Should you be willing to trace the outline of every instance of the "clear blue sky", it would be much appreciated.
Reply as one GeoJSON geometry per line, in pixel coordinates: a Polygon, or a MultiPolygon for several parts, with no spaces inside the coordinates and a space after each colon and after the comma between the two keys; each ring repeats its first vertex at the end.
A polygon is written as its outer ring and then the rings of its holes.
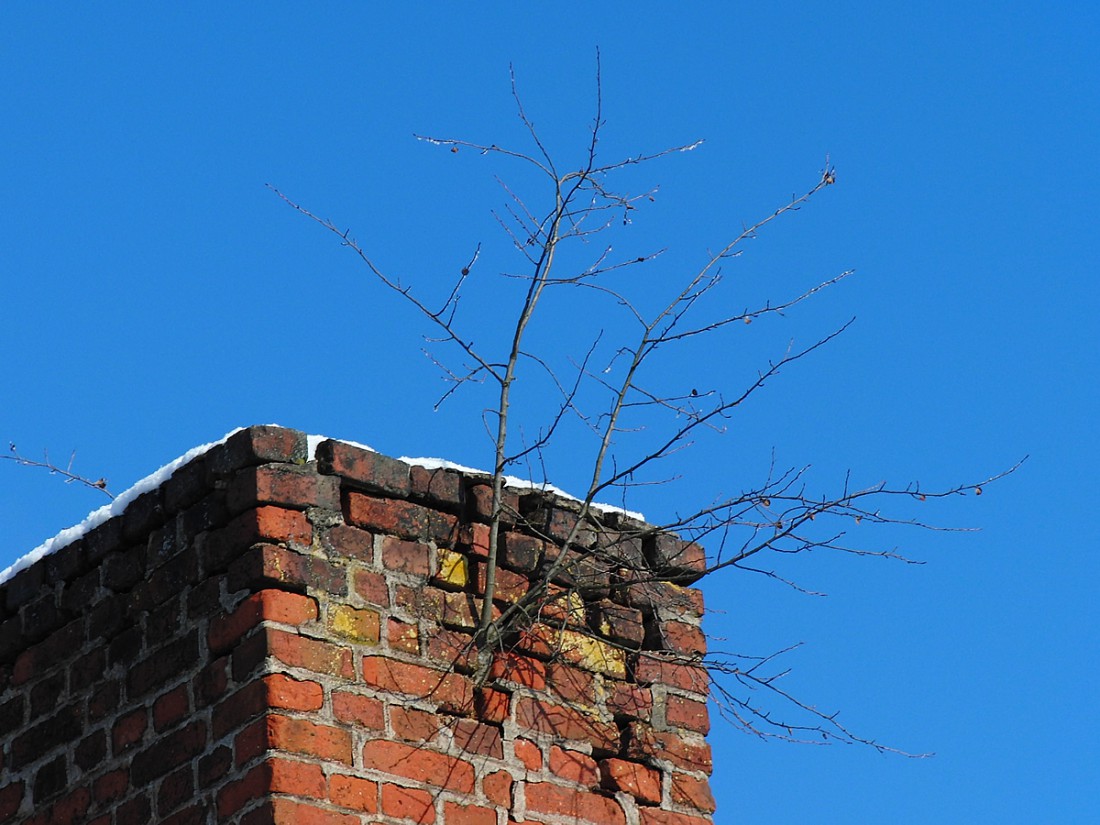
{"type": "MultiPolygon", "coordinates": [[[[785,562],[781,570],[828,598],[802,596],[756,575],[726,574],[706,584],[710,629],[724,647],[759,654],[799,641],[788,689],[842,717],[858,733],[935,759],[884,757],[864,748],[764,744],[715,722],[718,822],[1080,822],[1100,818],[1100,730],[1096,700],[1100,560],[1091,483],[1098,457],[1096,217],[1100,10],[1074,4],[692,3],[664,12],[646,3],[442,4],[411,12],[379,4],[8,4],[0,9],[0,282],[2,286],[0,437],[28,454],[77,452],[76,468],[123,488],[172,458],[239,425],[271,422],[365,442],[390,455],[438,455],[479,467],[492,461],[474,392],[433,413],[439,376],[420,352],[422,324],[369,281],[350,255],[263,188],[269,182],[353,231],[383,266],[430,295],[441,295],[478,240],[486,244],[467,317],[489,340],[503,301],[492,277],[509,259],[490,212],[505,200],[492,175],[528,185],[518,169],[413,141],[414,131],[523,146],[507,83],[512,61],[530,113],[555,152],[574,158],[591,119],[595,48],[602,50],[606,158],[706,138],[703,148],[630,173],[627,186],[661,185],[659,199],[640,214],[624,248],[669,247],[666,263],[645,271],[654,292],[739,228],[815,182],[828,152],[839,183],[750,245],[727,269],[731,305],[784,296],[853,267],[857,276],[787,317],[742,328],[720,346],[668,363],[669,376],[732,386],[792,340],[807,344],[856,315],[846,335],[758,395],[723,436],[684,456],[677,487],[643,493],[634,503],[653,518],[758,481],[773,449],[781,466],[811,464],[814,490],[832,490],[848,468],[857,481],[950,485],[992,474],[1030,453],[1023,470],[984,493],[920,511],[933,521],[982,527],[974,534],[870,533],[867,539],[928,561],[920,567],[821,554],[785,562]]],[[[95,493],[0,463],[0,568],[101,503],[95,493]]],[[[582,457],[566,448],[554,457],[554,481],[569,488],[583,484],[582,457]]],[[[565,302],[551,307],[539,334],[547,338],[591,314],[565,302]]]]}

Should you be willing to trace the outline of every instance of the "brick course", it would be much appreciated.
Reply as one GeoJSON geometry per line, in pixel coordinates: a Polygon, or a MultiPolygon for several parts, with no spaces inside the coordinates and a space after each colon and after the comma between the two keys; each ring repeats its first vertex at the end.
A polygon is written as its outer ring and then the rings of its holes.
{"type": "Polygon", "coordinates": [[[484,684],[475,682],[472,637],[484,590],[490,504],[486,476],[417,467],[346,444],[322,441],[311,462],[304,433],[263,425],[238,432],[130,503],[125,512],[16,574],[0,590],[0,821],[18,823],[305,825],[578,823],[592,825],[709,825],[712,821],[706,673],[697,661],[705,649],[700,593],[686,587],[706,564],[700,548],[616,514],[591,518],[577,529],[577,548],[560,546],[578,520],[575,504],[533,491],[507,490],[494,609],[504,609],[523,596],[545,566],[560,558],[552,605],[493,660],[484,684]]]}

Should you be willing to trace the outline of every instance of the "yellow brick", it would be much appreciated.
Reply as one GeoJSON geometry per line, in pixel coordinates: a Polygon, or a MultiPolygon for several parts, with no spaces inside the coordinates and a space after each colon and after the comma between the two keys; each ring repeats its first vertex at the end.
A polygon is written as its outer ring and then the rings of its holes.
{"type": "Polygon", "coordinates": [[[586,670],[618,678],[625,678],[626,671],[625,660],[625,652],[600,640],[579,632],[563,629],[559,634],[560,653],[564,659],[586,670]]]}
{"type": "Polygon", "coordinates": [[[437,578],[440,582],[452,585],[459,588],[464,588],[469,582],[469,571],[468,562],[465,556],[452,550],[441,549],[439,553],[439,570],[437,578]]]}
{"type": "Polygon", "coordinates": [[[357,609],[347,605],[337,605],[330,610],[328,623],[333,632],[355,642],[364,643],[375,643],[379,642],[380,622],[379,614],[371,610],[357,609]]]}

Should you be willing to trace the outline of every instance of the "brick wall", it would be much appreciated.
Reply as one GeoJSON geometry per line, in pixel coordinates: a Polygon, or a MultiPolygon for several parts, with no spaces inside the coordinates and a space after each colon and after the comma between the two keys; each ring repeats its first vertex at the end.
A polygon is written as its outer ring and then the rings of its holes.
{"type": "MultiPolygon", "coordinates": [[[[370,823],[700,825],[711,822],[706,674],[696,663],[703,649],[700,592],[642,575],[645,564],[690,577],[702,559],[698,549],[612,513],[584,526],[581,552],[562,571],[555,600],[494,659],[487,680],[475,685],[470,644],[485,576],[489,490],[486,477],[413,466],[342,443],[323,441],[310,461],[304,434],[276,427],[252,427],[190,462],[112,519],[22,571],[0,588],[0,822],[117,825],[212,823],[330,825],[370,823]]],[[[495,605],[503,609],[527,590],[575,519],[567,501],[523,490],[508,492],[513,521],[505,529],[495,605]]]]}

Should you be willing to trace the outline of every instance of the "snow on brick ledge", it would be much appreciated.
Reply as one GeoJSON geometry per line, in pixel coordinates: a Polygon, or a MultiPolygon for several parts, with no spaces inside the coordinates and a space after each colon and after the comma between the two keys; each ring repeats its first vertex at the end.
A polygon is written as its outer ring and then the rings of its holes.
{"type": "MultiPolygon", "coordinates": [[[[470,643],[484,592],[490,492],[488,476],[436,461],[420,467],[349,444],[270,425],[242,429],[175,462],[111,510],[38,550],[0,588],[0,821],[26,823],[318,823],[344,825],[373,823],[699,825],[711,822],[710,762],[701,594],[662,579],[690,580],[703,564],[701,551],[618,511],[598,510],[582,526],[535,624],[518,629],[479,684],[470,643]]],[[[518,485],[508,489],[494,609],[505,610],[537,583],[578,516],[575,500],[518,485]]]]}

